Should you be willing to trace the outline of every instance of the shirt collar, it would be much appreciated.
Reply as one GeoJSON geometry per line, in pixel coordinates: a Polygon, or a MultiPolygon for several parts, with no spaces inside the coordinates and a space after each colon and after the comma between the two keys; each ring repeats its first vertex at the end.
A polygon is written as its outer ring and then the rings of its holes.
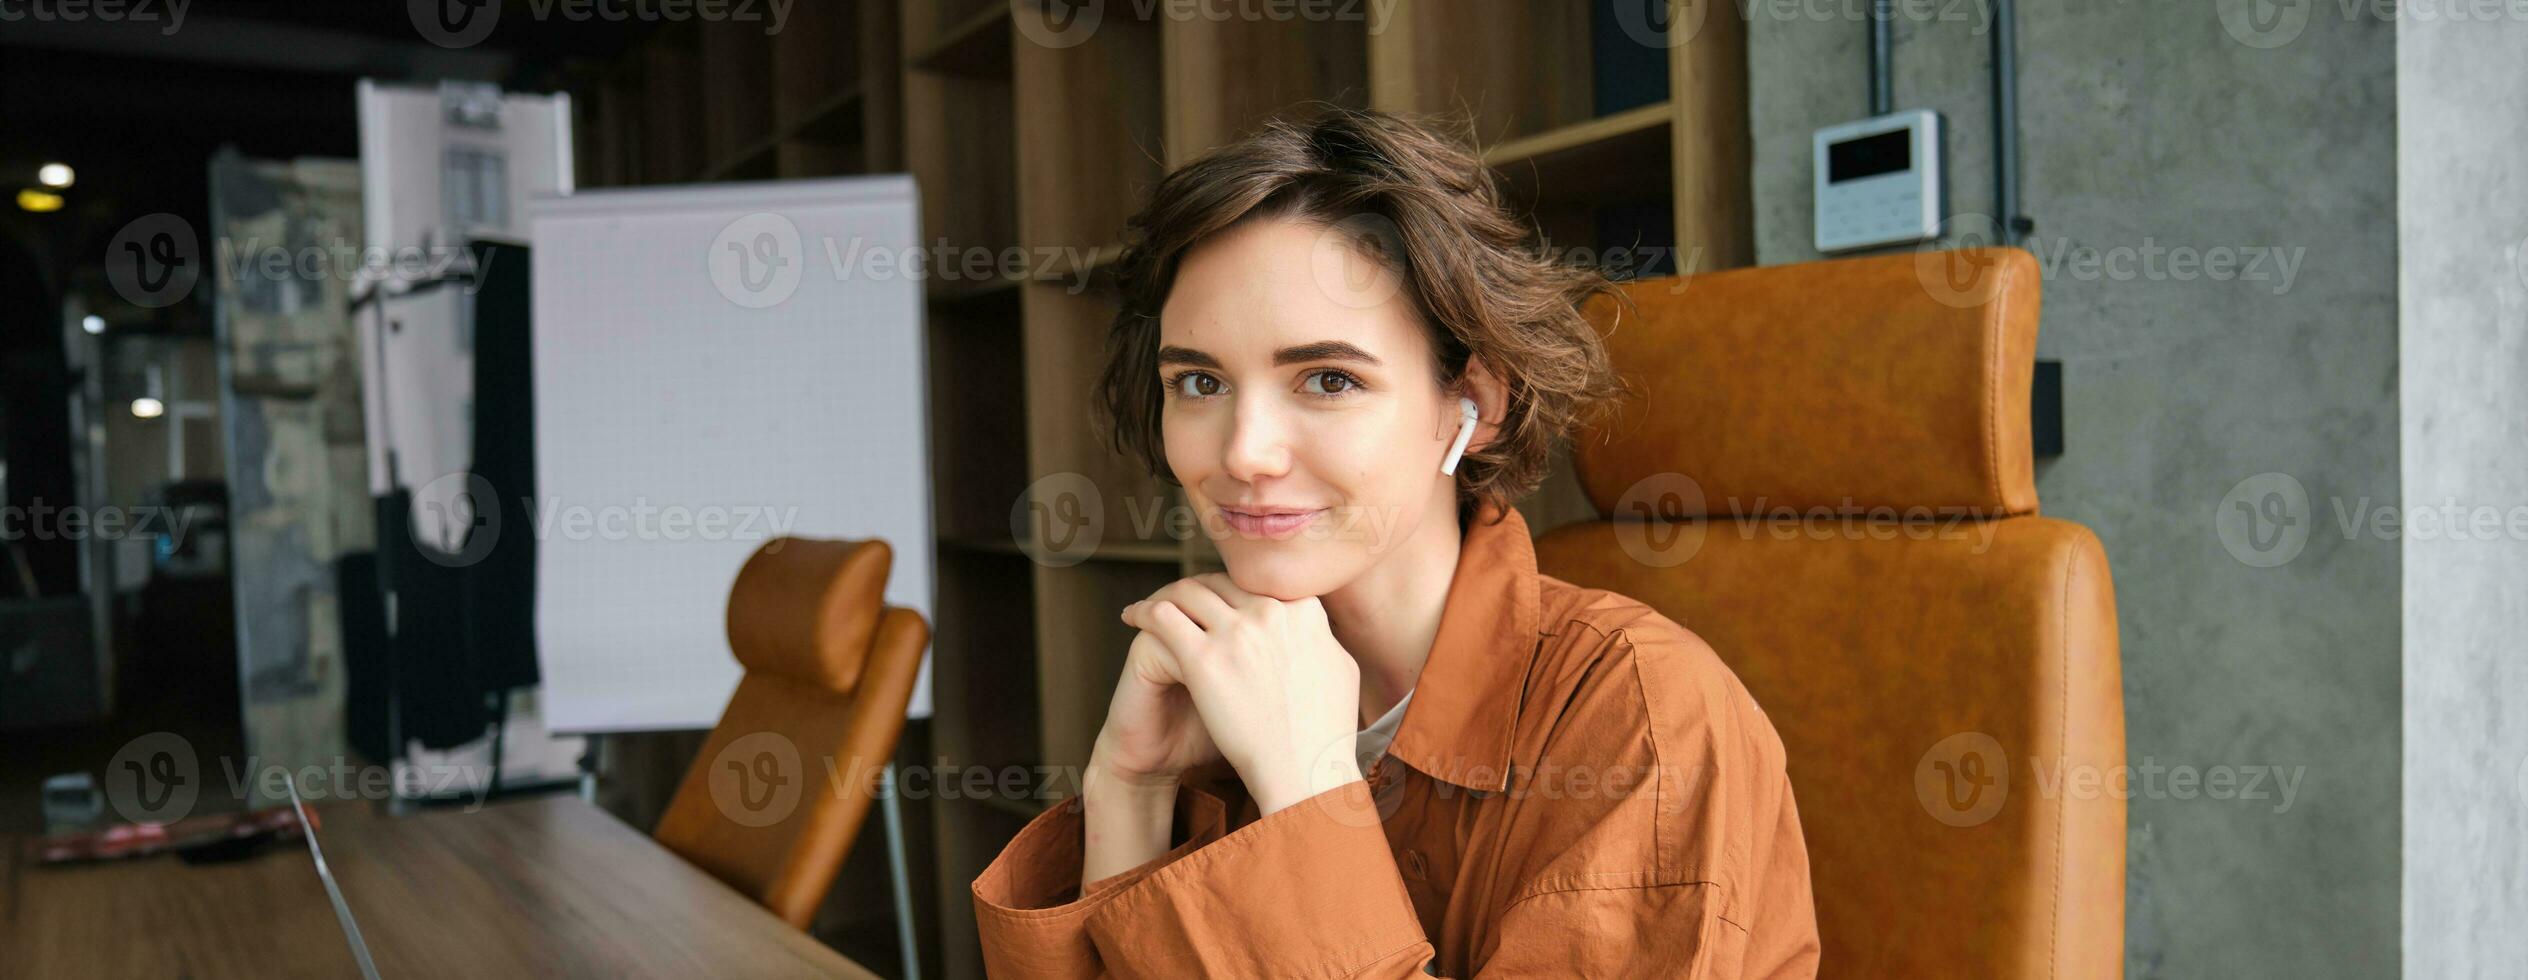
{"type": "Polygon", "coordinates": [[[1486,500],[1466,528],[1438,630],[1389,753],[1429,776],[1469,789],[1496,792],[1507,787],[1512,738],[1529,670],[1538,648],[1540,589],[1533,546],[1526,522],[1516,510],[1486,500]]]}

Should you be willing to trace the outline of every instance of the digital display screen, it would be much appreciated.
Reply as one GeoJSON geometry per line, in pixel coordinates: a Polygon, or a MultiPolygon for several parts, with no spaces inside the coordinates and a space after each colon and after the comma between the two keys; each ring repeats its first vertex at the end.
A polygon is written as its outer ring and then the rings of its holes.
{"type": "Polygon", "coordinates": [[[1912,132],[1909,128],[1894,131],[1830,144],[1828,148],[1828,182],[1835,183],[1910,169],[1912,132]]]}

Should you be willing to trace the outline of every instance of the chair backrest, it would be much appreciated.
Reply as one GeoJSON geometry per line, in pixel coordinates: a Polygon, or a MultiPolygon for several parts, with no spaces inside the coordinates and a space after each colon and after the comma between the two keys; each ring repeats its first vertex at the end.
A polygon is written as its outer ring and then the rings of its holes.
{"type": "Polygon", "coordinates": [[[907,707],[930,632],[919,613],[882,603],[892,555],[886,541],[782,538],[766,543],[744,564],[732,588],[727,611],[727,634],[745,675],[653,832],[657,840],[803,930],[808,926],[854,842],[901,734],[907,707]]]}
{"type": "Polygon", "coordinates": [[[1553,529],[1537,542],[1542,572],[1641,599],[1709,641],[1757,698],[1783,739],[1806,842],[1826,972],[1882,977],[2091,977],[2122,973],[2125,832],[2123,711],[2113,594],[2103,547],[2086,527],[2037,516],[2029,404],[2039,306],[2038,267],[2026,251],[1997,249],[1875,257],[1720,272],[1628,284],[1625,304],[1600,299],[1589,307],[1617,367],[1644,395],[1576,444],[1574,464],[1601,519],[1553,529]]]}

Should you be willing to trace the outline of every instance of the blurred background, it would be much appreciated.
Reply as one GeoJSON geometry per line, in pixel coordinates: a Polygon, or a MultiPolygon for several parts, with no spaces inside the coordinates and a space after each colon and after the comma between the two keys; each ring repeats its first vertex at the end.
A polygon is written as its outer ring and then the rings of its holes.
{"type": "MultiPolygon", "coordinates": [[[[966,884],[1060,789],[1041,772],[1084,762],[1128,638],[1110,610],[1219,560],[1203,539],[1154,531],[1133,502],[1183,503],[1091,433],[1088,408],[1125,220],[1156,177],[1276,112],[1315,101],[1434,114],[1467,132],[1546,245],[1626,279],[1986,244],[2033,252],[2045,288],[2032,421],[2043,512],[2095,529],[2114,569],[2130,766],[2124,970],[2132,976],[2496,976],[2528,961],[2518,881],[2528,880],[2528,728],[2519,724],[2528,625],[2528,187],[2516,177],[2528,137],[2528,11],[2515,3],[2333,4],[2291,0],[1843,2],[1066,0],[358,3],[0,4],[0,303],[0,831],[31,834],[77,822],[77,779],[48,810],[46,780],[88,774],[91,791],[137,740],[171,732],[200,759],[458,772],[497,766],[499,793],[581,793],[644,834],[659,822],[713,720],[580,723],[554,711],[556,662],[534,631],[536,535],[509,535],[455,563],[483,514],[446,508],[449,474],[534,473],[531,394],[524,274],[555,260],[536,238],[537,198],[909,173],[926,271],[910,301],[927,372],[904,380],[926,528],[893,543],[936,634],[893,759],[899,775],[1018,770],[1025,793],[905,792],[896,843],[854,848],[808,933],[879,973],[980,974],[966,884]],[[1085,555],[1048,547],[1028,508],[1080,482],[1106,538],[1085,555]],[[2177,769],[2257,780],[2260,796],[2162,781],[2177,769]]],[[[1596,515],[1567,467],[1522,509],[1538,531],[1596,515]]],[[[625,376],[613,394],[642,411],[710,416],[625,376]]],[[[203,810],[269,805],[260,794],[206,794],[203,810]]],[[[463,800],[398,781],[398,806],[463,800]]],[[[730,353],[778,361],[783,351],[735,338],[730,353]]]]}

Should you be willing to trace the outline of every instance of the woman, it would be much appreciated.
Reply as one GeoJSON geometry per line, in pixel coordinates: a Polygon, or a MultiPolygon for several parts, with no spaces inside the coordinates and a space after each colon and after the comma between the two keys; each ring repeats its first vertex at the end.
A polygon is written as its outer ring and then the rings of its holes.
{"type": "Polygon", "coordinates": [[[1541,481],[1553,444],[1624,391],[1577,302],[1608,287],[1602,276],[1538,257],[1475,155],[1413,124],[1381,113],[1333,109],[1307,121],[1280,120],[1167,176],[1133,223],[1101,400],[1117,445],[1181,486],[1229,570],[1174,582],[1119,613],[1137,634],[1077,796],[1029,823],[973,885],[986,960],[993,976],[1813,976],[1818,953],[1805,854],[1778,737],[1745,690],[1697,636],[1636,601],[1538,574],[1526,524],[1510,505],[1541,481]]]}

